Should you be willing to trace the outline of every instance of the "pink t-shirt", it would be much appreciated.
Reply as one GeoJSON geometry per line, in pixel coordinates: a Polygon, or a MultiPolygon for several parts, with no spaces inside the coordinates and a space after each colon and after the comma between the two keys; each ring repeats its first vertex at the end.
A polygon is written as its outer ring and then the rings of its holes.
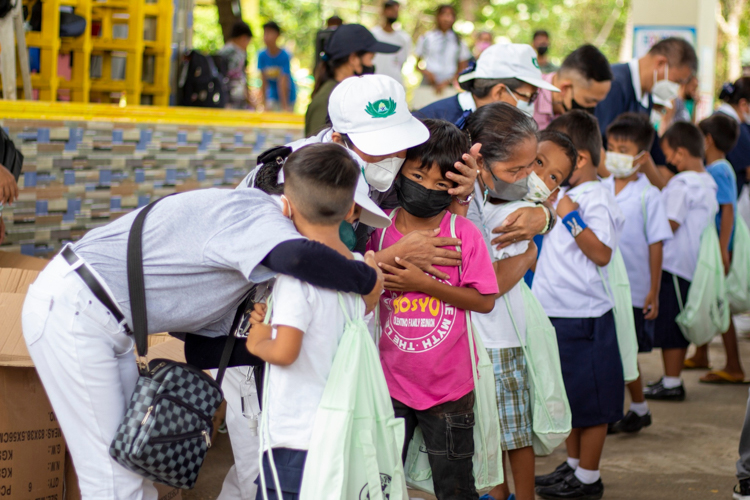
{"type": "MultiPolygon", "coordinates": [[[[385,291],[380,300],[380,323],[382,332],[380,340],[380,357],[386,380],[392,397],[414,409],[424,410],[443,403],[457,400],[471,391],[474,387],[468,339],[465,311],[452,306],[421,292],[399,292],[385,291]]],[[[498,292],[497,282],[487,247],[479,230],[464,217],[456,217],[456,235],[462,242],[462,269],[459,277],[459,267],[436,266],[437,269],[449,275],[449,280],[440,282],[455,286],[476,288],[481,294],[494,294],[498,292]]],[[[378,250],[383,230],[385,232],[382,249],[394,244],[404,236],[396,228],[394,223],[388,228],[375,230],[367,249],[378,250]]],[[[440,237],[450,237],[451,213],[446,213],[440,224],[440,237]]]]}
{"type": "MultiPolygon", "coordinates": [[[[540,131],[545,130],[555,118],[552,100],[552,92],[544,89],[539,89],[539,95],[535,103],[535,108],[533,117],[537,124],[540,131]]],[[[552,80],[556,73],[542,74],[542,79],[548,83],[552,84],[552,80]]]]}

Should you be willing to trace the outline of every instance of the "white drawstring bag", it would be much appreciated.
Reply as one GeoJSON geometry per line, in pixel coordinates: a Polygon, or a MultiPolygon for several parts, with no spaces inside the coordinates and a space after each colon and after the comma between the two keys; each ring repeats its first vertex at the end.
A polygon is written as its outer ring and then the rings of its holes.
{"type": "MultiPolygon", "coordinates": [[[[391,400],[376,348],[361,314],[362,302],[358,301],[354,318],[349,318],[340,293],[339,302],[346,318],[346,323],[316,415],[304,470],[300,492],[300,500],[408,500],[401,454],[405,433],[403,420],[395,418],[391,400]]],[[[263,439],[269,439],[267,414],[264,410],[261,420],[260,464],[263,456],[263,439]]],[[[269,461],[277,491],[281,491],[272,454],[269,448],[269,461]]],[[[267,375],[264,381],[264,408],[267,408],[268,379],[267,375]]],[[[261,471],[261,487],[267,500],[265,476],[261,471]]]]}
{"type": "Polygon", "coordinates": [[[739,314],[750,310],[750,230],[742,217],[737,217],[735,224],[734,243],[732,259],[729,272],[726,278],[727,296],[732,314],[739,314]]]}
{"type": "Polygon", "coordinates": [[[526,344],[522,341],[507,294],[504,298],[525,357],[531,389],[531,397],[533,448],[536,456],[545,456],[551,454],[554,449],[566,440],[572,429],[572,416],[562,375],[558,344],[555,330],[543,308],[526,283],[522,282],[521,286],[524,303],[526,323],[526,344]]]}
{"type": "Polygon", "coordinates": [[[702,233],[699,254],[695,272],[687,296],[687,302],[683,304],[683,298],[680,290],[677,276],[673,275],[674,285],[680,309],[676,321],[686,339],[697,346],[705,345],[717,335],[726,332],[729,327],[730,314],[726,291],[726,283],[723,264],[717,231],[712,219],[702,233]]]}
{"type": "Polygon", "coordinates": [[[637,380],[639,376],[637,356],[638,352],[638,343],[633,312],[632,298],[629,280],[622,255],[619,248],[614,253],[607,268],[607,278],[599,267],[598,269],[602,282],[608,296],[613,303],[613,312],[618,345],[623,367],[624,379],[626,383],[637,380]]]}

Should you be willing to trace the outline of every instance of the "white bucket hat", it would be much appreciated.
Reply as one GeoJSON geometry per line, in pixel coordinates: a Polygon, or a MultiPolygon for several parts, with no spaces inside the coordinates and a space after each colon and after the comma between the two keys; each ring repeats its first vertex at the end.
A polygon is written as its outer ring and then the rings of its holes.
{"type": "Polygon", "coordinates": [[[484,50],[478,59],[474,70],[459,76],[458,81],[462,83],[474,79],[496,79],[515,78],[538,88],[556,92],[560,92],[558,88],[547,82],[542,77],[542,73],[538,64],[536,51],[528,44],[495,44],[484,50]]]}
{"type": "Polygon", "coordinates": [[[422,144],[428,140],[429,134],[427,127],[412,115],[408,107],[403,86],[392,78],[384,75],[367,75],[359,77],[351,77],[344,80],[334,89],[329,98],[328,111],[334,131],[347,135],[358,149],[368,155],[377,156],[389,155],[422,144]]]}

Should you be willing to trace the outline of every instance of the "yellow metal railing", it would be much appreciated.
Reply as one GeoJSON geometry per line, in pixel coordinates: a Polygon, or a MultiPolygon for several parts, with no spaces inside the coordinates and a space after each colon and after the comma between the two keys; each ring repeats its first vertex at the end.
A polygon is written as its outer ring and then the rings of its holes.
{"type": "Polygon", "coordinates": [[[8,101],[0,100],[0,119],[52,120],[61,121],[104,121],[126,123],[179,124],[195,126],[259,127],[281,129],[301,129],[304,125],[304,116],[287,113],[259,113],[248,111],[187,107],[174,107],[130,105],[122,107],[117,105],[56,102],[22,101],[8,101]]]}

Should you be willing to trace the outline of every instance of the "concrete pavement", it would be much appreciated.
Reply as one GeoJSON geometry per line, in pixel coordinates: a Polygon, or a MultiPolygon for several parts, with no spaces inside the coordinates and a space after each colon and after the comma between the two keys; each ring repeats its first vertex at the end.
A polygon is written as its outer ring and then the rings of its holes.
{"type": "MultiPolygon", "coordinates": [[[[606,500],[682,500],[731,499],[731,491],[736,482],[734,475],[738,441],[748,398],[748,386],[720,386],[700,384],[697,379],[706,371],[687,371],[683,373],[688,399],[682,403],[650,402],[654,425],[635,435],[611,435],[606,442],[601,468],[606,500]]],[[[183,492],[183,500],[213,500],[218,496],[225,473],[232,464],[231,446],[226,435],[221,435],[210,451],[195,490],[183,492]]],[[[662,371],[660,351],[640,356],[641,368],[646,380],[657,380],[662,371]]],[[[536,468],[537,474],[548,473],[567,457],[562,447],[548,457],[538,457],[536,468]]],[[[723,349],[718,338],[710,347],[712,366],[723,368],[723,349]]],[[[750,342],[740,339],[740,348],[746,369],[750,377],[750,342]]],[[[411,497],[432,500],[430,496],[413,491],[411,497]]]]}

